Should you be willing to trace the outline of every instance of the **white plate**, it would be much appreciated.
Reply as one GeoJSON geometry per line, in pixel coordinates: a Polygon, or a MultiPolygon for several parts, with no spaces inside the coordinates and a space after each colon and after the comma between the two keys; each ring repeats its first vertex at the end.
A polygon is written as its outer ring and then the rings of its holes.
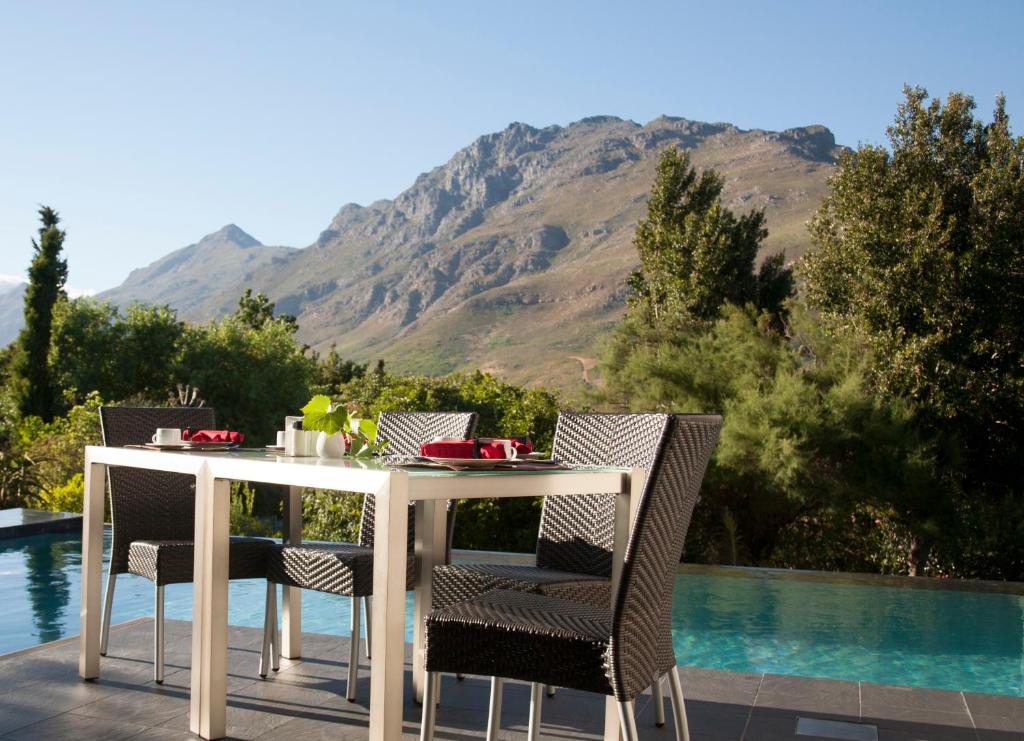
{"type": "Polygon", "coordinates": [[[165,444],[155,443],[147,443],[144,447],[161,450],[187,450],[200,451],[225,450],[230,448],[237,447],[237,444],[228,442],[201,442],[197,443],[185,442],[180,443],[165,444]]]}
{"type": "Polygon", "coordinates": [[[492,468],[499,464],[507,464],[513,462],[506,459],[477,459],[432,457],[426,456],[425,459],[438,464],[448,466],[455,466],[469,468],[492,468]]]}

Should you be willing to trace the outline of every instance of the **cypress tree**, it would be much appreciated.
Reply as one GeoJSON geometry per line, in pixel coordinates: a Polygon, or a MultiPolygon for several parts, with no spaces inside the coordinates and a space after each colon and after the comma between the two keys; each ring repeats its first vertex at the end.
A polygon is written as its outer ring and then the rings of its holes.
{"type": "Polygon", "coordinates": [[[67,264],[61,253],[66,232],[58,228],[59,214],[50,207],[44,206],[38,209],[42,224],[39,230],[39,239],[32,241],[34,254],[28,273],[29,280],[24,299],[24,327],[19,336],[11,376],[15,386],[15,393],[19,410],[23,416],[35,415],[49,422],[58,411],[59,399],[49,371],[48,360],[51,338],[53,309],[59,299],[65,297],[64,288],[67,276],[67,264]]]}

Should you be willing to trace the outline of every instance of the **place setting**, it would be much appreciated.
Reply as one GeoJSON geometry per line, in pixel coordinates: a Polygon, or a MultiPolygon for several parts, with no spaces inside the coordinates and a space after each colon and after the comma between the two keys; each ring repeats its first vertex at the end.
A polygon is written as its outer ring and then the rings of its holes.
{"type": "Polygon", "coordinates": [[[141,444],[129,444],[124,447],[142,448],[151,450],[174,451],[213,452],[236,450],[240,448],[245,439],[244,433],[228,430],[196,430],[173,428],[157,428],[150,442],[141,444]]]}
{"type": "Polygon", "coordinates": [[[541,453],[533,451],[531,442],[528,437],[494,438],[479,437],[467,439],[438,439],[420,444],[419,456],[385,456],[383,460],[390,465],[403,468],[424,468],[456,471],[535,470],[559,470],[570,468],[553,458],[547,458],[541,453]]]}

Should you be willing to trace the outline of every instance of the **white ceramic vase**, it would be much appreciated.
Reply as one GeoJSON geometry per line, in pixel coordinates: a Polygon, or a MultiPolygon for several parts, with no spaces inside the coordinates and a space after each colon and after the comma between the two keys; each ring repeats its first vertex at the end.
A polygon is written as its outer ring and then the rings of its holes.
{"type": "Polygon", "coordinates": [[[342,433],[337,433],[330,435],[324,432],[320,432],[317,439],[316,446],[316,452],[319,457],[324,458],[339,459],[344,457],[346,450],[346,446],[344,437],[342,433]]]}

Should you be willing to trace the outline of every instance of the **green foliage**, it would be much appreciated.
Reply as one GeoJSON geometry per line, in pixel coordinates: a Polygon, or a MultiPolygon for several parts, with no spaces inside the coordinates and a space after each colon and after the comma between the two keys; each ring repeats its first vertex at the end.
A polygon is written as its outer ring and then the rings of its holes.
{"type": "Polygon", "coordinates": [[[303,408],[303,429],[323,432],[328,435],[343,433],[346,439],[347,447],[346,455],[356,458],[367,458],[383,453],[384,444],[377,445],[377,426],[375,421],[369,418],[361,419],[351,415],[343,404],[333,404],[327,395],[315,395],[303,408]]]}
{"type": "MultiPolygon", "coordinates": [[[[442,377],[397,376],[379,371],[354,379],[340,389],[340,396],[365,415],[374,418],[383,410],[420,411],[476,411],[480,417],[477,431],[480,436],[497,436],[528,435],[537,450],[550,452],[558,409],[558,398],[549,391],[524,388],[505,383],[491,375],[479,372],[467,375],[456,374],[442,377]]],[[[456,547],[531,552],[535,548],[540,509],[540,500],[515,498],[495,500],[471,500],[460,503],[455,538],[456,547]]],[[[349,531],[358,526],[357,521],[347,525],[349,531]]]]}
{"type": "Polygon", "coordinates": [[[818,343],[809,316],[796,304],[792,318],[793,343],[776,333],[766,315],[729,305],[709,330],[699,327],[659,338],[629,352],[631,325],[620,326],[608,355],[616,360],[616,385],[628,407],[638,410],[702,411],[715,409],[723,414],[724,426],[689,535],[687,554],[692,559],[796,567],[823,567],[841,560],[834,556],[835,547],[824,544],[818,549],[797,549],[792,542],[801,531],[801,523],[827,520],[842,525],[864,498],[882,507],[910,492],[926,499],[931,461],[928,447],[909,426],[909,410],[877,401],[866,378],[862,348],[818,343]],[[816,354],[808,352],[810,342],[815,340],[816,354]]]}
{"type": "Polygon", "coordinates": [[[42,487],[31,501],[33,508],[51,511],[79,513],[83,511],[84,491],[84,476],[82,472],[76,472],[65,482],[48,489],[42,487]]]}
{"type": "Polygon", "coordinates": [[[11,375],[19,413],[23,415],[36,415],[48,421],[59,411],[59,395],[52,380],[47,360],[50,346],[53,308],[59,298],[63,297],[67,273],[67,261],[61,256],[65,232],[58,228],[59,216],[53,209],[44,206],[38,209],[42,224],[39,230],[39,241],[32,240],[34,254],[28,273],[28,285],[25,292],[25,325],[18,337],[11,375]]]}
{"type": "Polygon", "coordinates": [[[165,399],[175,382],[184,327],[170,308],[132,304],[122,316],[115,305],[89,298],[62,300],[55,305],[53,333],[49,362],[54,379],[73,402],[80,403],[92,391],[104,398],[118,400],[140,397],[156,401],[165,399]]]}
{"type": "Polygon", "coordinates": [[[274,312],[275,304],[264,294],[260,292],[253,296],[251,288],[246,288],[238,303],[234,317],[244,325],[252,329],[259,329],[269,322],[278,322],[290,328],[292,332],[297,331],[298,327],[296,317],[284,314],[275,316],[274,312]]]}
{"type": "Polygon", "coordinates": [[[323,393],[330,394],[336,393],[341,386],[366,374],[368,365],[355,362],[341,357],[334,344],[324,358],[314,355],[317,362],[317,389],[323,393]]]}
{"type": "Polygon", "coordinates": [[[363,498],[361,494],[316,490],[305,490],[303,498],[303,540],[335,541],[353,543],[358,541],[363,498]]]}
{"type": "Polygon", "coordinates": [[[307,430],[322,431],[329,435],[333,435],[345,430],[348,422],[348,412],[344,405],[333,405],[328,395],[316,395],[302,408],[303,416],[303,429],[307,430]]]}
{"type": "Polygon", "coordinates": [[[280,533],[276,526],[277,517],[271,516],[257,516],[256,511],[257,489],[246,482],[232,482],[230,494],[230,532],[253,536],[280,537],[280,533]]]}
{"type": "Polygon", "coordinates": [[[810,227],[817,248],[806,254],[801,268],[809,303],[820,312],[826,329],[834,337],[858,336],[875,357],[869,372],[874,391],[888,399],[905,399],[916,406],[921,433],[935,438],[939,456],[937,478],[914,518],[923,523],[941,516],[943,524],[924,531],[915,528],[917,560],[924,562],[933,548],[942,551],[941,559],[956,564],[958,573],[1024,576],[1024,546],[1020,517],[1008,526],[972,529],[975,523],[992,522],[1024,511],[1024,431],[1021,426],[1024,415],[1024,139],[1011,136],[1003,98],[998,98],[991,125],[974,119],[974,99],[960,93],[929,101],[925,90],[910,87],[888,132],[891,149],[866,145],[845,156],[831,182],[832,189],[810,227]],[[958,524],[969,513],[968,527],[958,524]]]}
{"type": "Polygon", "coordinates": [[[207,404],[218,411],[218,424],[244,432],[249,443],[272,442],[285,417],[301,407],[310,398],[310,387],[315,375],[315,363],[295,341],[291,327],[283,322],[271,321],[254,328],[232,316],[219,321],[200,325],[186,325],[182,335],[176,376],[183,382],[199,388],[207,404]]]}
{"type": "Polygon", "coordinates": [[[32,496],[40,491],[42,484],[36,462],[22,451],[14,446],[8,441],[0,450],[0,509],[25,506],[32,496]]]}
{"type": "Polygon", "coordinates": [[[630,312],[658,326],[669,326],[716,319],[723,303],[743,304],[751,302],[774,313],[779,312],[792,287],[791,274],[783,268],[781,255],[771,259],[760,273],[754,273],[754,264],[761,242],[767,235],[762,212],[756,211],[737,217],[720,203],[724,179],[716,172],[708,169],[699,175],[691,166],[688,152],[671,147],[663,151],[659,160],[656,178],[647,203],[647,216],[638,223],[634,240],[642,266],[630,276],[630,312]]]}

